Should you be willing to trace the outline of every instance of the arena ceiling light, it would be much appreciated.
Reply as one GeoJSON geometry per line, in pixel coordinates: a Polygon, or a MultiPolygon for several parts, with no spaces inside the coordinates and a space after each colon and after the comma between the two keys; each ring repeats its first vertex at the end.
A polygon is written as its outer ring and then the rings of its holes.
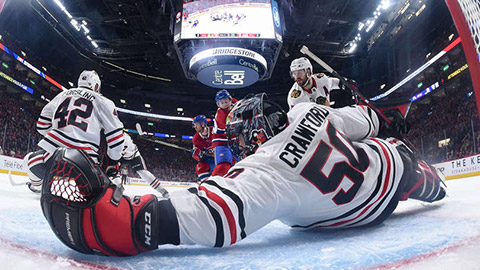
{"type": "Polygon", "coordinates": [[[87,26],[87,23],[84,19],[80,22],[73,18],[73,17],[68,11],[64,5],[59,1],[61,0],[53,0],[57,5],[66,15],[70,20],[70,24],[74,27],[75,30],[79,32],[83,29],[83,33],[91,43],[92,44],[94,48],[99,48],[98,44],[94,41],[92,39],[89,35],[90,31],[87,26]]]}
{"type": "Polygon", "coordinates": [[[67,16],[70,19],[74,18],[73,17],[67,10],[64,5],[59,1],[61,0],[54,0],[54,1],[67,16]]]}
{"type": "Polygon", "coordinates": [[[122,104],[126,104],[126,100],[122,99],[120,99],[120,101],[122,104]]]}
{"type": "Polygon", "coordinates": [[[419,8],[419,9],[415,14],[417,17],[421,14],[426,7],[426,4],[423,4],[422,7],[419,8]]]}
{"type": "Polygon", "coordinates": [[[385,10],[389,8],[391,4],[390,1],[391,0],[385,0],[381,1],[381,9],[385,10]]]}
{"type": "Polygon", "coordinates": [[[358,26],[358,30],[357,34],[353,40],[349,42],[346,43],[345,49],[347,53],[352,53],[357,49],[358,45],[362,38],[362,33],[365,29],[365,33],[369,33],[375,24],[377,20],[381,15],[382,14],[381,10],[385,10],[389,8],[391,4],[389,0],[382,0],[375,10],[372,12],[373,17],[367,19],[366,22],[360,22],[358,26]]]}

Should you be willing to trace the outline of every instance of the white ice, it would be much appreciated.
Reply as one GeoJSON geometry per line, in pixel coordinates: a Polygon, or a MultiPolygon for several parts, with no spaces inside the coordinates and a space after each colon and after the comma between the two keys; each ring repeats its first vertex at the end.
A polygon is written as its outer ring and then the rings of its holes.
{"type": "MultiPolygon", "coordinates": [[[[440,202],[431,204],[414,201],[401,202],[394,214],[382,225],[370,228],[325,231],[317,230],[302,232],[293,230],[279,222],[273,222],[234,246],[220,249],[195,246],[161,246],[158,250],[133,257],[119,258],[80,254],[66,247],[54,236],[42,214],[39,204],[39,196],[30,191],[24,186],[11,186],[6,175],[0,173],[0,269],[152,269],[436,269],[480,269],[480,259],[478,253],[480,249],[480,177],[476,177],[447,181],[449,197],[440,202]]],[[[127,186],[127,195],[140,194],[154,191],[148,187],[138,186],[127,186]]]]}

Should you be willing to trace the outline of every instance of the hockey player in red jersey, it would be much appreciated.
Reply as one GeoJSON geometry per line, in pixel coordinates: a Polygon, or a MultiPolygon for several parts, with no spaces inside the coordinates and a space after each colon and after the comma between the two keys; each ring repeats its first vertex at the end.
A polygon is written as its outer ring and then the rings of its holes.
{"type": "Polygon", "coordinates": [[[94,162],[98,162],[98,154],[100,142],[101,130],[103,129],[107,142],[107,156],[112,160],[109,173],[114,174],[116,170],[116,162],[120,159],[124,141],[123,134],[123,124],[119,119],[113,102],[100,94],[101,82],[98,74],[94,71],[85,70],[80,75],[78,81],[78,88],[73,88],[60,93],[43,108],[36,125],[38,132],[45,137],[37,144],[42,150],[29,153],[24,158],[30,180],[29,187],[33,192],[39,192],[41,187],[45,163],[57,148],[63,147],[83,150],[94,162]]]}
{"type": "Polygon", "coordinates": [[[228,148],[227,140],[225,132],[226,124],[226,120],[229,113],[233,104],[234,104],[238,101],[233,98],[227,90],[221,90],[216,93],[215,101],[218,107],[215,117],[214,127],[213,132],[213,137],[212,144],[215,150],[215,168],[212,173],[212,176],[218,175],[222,176],[225,175],[233,164],[235,160],[229,147],[228,148]]]}
{"type": "Polygon", "coordinates": [[[207,119],[205,115],[197,115],[193,120],[192,124],[194,129],[196,130],[196,134],[193,137],[192,142],[193,146],[192,153],[192,157],[198,162],[195,168],[198,176],[199,182],[209,177],[211,173],[215,166],[214,156],[214,152],[212,144],[213,136],[213,127],[207,126],[207,119]]]}
{"type": "MultiPolygon", "coordinates": [[[[115,256],[132,255],[155,249],[164,244],[196,244],[214,247],[233,245],[277,218],[295,229],[324,228],[347,228],[380,224],[391,215],[400,200],[412,198],[428,202],[440,201],[445,195],[440,173],[424,162],[417,161],[413,153],[398,138],[377,138],[381,125],[377,116],[368,106],[353,106],[337,109],[313,103],[296,106],[287,114],[276,104],[268,100],[263,93],[251,98],[240,100],[232,110],[227,129],[230,146],[240,156],[247,156],[230,169],[226,176],[212,176],[192,189],[172,191],[170,198],[159,200],[154,195],[144,195],[133,200],[120,196],[116,186],[108,186],[98,167],[94,167],[83,153],[75,149],[59,149],[53,157],[54,163],[47,171],[42,191],[42,208],[45,216],[56,235],[69,247],[83,253],[115,256]],[[73,182],[79,190],[67,195],[61,187],[73,182]]],[[[405,126],[401,118],[396,120],[390,127],[399,129],[405,126]]]]}

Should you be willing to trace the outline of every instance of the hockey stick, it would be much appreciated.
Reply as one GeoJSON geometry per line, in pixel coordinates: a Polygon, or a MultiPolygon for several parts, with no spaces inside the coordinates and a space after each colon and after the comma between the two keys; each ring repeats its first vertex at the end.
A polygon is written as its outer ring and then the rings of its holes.
{"type": "Polygon", "coordinates": [[[370,104],[369,100],[365,98],[362,94],[358,92],[358,90],[354,88],[351,84],[347,82],[343,76],[342,76],[336,71],[312,52],[305,46],[303,46],[300,50],[300,52],[310,57],[311,58],[330,73],[342,82],[342,84],[349,88],[357,97],[369,107],[377,113],[389,126],[391,125],[391,121],[379,110],[377,108],[370,104]]]}
{"type": "Polygon", "coordinates": [[[15,182],[13,178],[10,169],[9,171],[8,176],[10,184],[13,186],[18,186],[25,185],[29,182],[23,181],[19,182],[15,182]]]}
{"type": "Polygon", "coordinates": [[[170,147],[186,151],[190,152],[193,150],[186,148],[182,147],[175,144],[170,143],[154,139],[146,138],[146,132],[143,132],[143,131],[140,124],[138,123],[136,123],[136,129],[142,139],[152,142],[156,143],[170,147]]]}
{"type": "Polygon", "coordinates": [[[193,150],[186,148],[170,143],[164,142],[159,140],[146,138],[141,138],[143,139],[152,142],[156,143],[170,147],[182,150],[189,152],[190,152],[193,150]]]}
{"type": "Polygon", "coordinates": [[[385,123],[389,129],[393,130],[412,150],[416,152],[416,148],[414,146],[406,137],[406,136],[397,132],[391,128],[391,121],[386,117],[384,113],[371,104],[369,100],[362,95],[358,90],[345,80],[346,79],[336,71],[312,52],[306,46],[302,46],[300,52],[308,56],[325,69],[336,78],[359,98],[361,102],[365,103],[368,107],[372,109],[385,123]]]}

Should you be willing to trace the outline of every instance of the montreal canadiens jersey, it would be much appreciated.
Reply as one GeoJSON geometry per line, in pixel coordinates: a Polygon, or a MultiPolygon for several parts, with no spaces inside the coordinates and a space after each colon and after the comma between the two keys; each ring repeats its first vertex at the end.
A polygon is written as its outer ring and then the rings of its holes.
{"type": "Polygon", "coordinates": [[[180,240],[182,244],[199,244],[218,247],[232,245],[277,218],[288,225],[298,229],[351,227],[365,225],[378,218],[395,194],[404,170],[403,163],[395,147],[387,141],[373,137],[379,132],[379,122],[375,113],[365,106],[354,106],[337,109],[310,103],[303,106],[296,106],[288,114],[289,124],[286,129],[261,146],[256,153],[242,160],[230,169],[227,175],[209,177],[195,189],[173,191],[170,198],[176,210],[180,226],[180,240]]]}
{"type": "Polygon", "coordinates": [[[138,147],[136,146],[130,136],[126,133],[124,133],[124,143],[122,153],[122,158],[125,160],[130,160],[139,155],[138,147]]]}
{"type": "Polygon", "coordinates": [[[204,151],[209,154],[213,155],[213,148],[212,144],[213,136],[213,127],[207,127],[208,131],[208,132],[207,136],[203,137],[202,135],[197,132],[193,137],[192,141],[193,147],[192,156],[195,160],[200,161],[201,159],[201,153],[204,151]]]}
{"type": "Polygon", "coordinates": [[[47,152],[52,153],[59,147],[73,148],[82,150],[96,162],[98,161],[98,153],[102,129],[105,133],[107,144],[107,153],[110,158],[114,160],[120,160],[124,143],[123,124],[119,119],[113,102],[100,94],[84,88],[73,88],[60,93],[43,108],[41,113],[37,122],[37,131],[45,137],[37,144],[47,152]]]}
{"type": "Polygon", "coordinates": [[[319,74],[314,74],[311,78],[313,81],[313,85],[312,89],[308,90],[304,89],[295,82],[288,94],[287,101],[289,109],[293,108],[296,104],[304,102],[312,102],[316,103],[318,98],[323,97],[326,101],[330,102],[330,90],[339,88],[339,79],[335,78],[331,78],[322,73],[317,73],[319,74]]]}
{"type": "MultiPolygon", "coordinates": [[[[215,147],[223,145],[227,145],[226,127],[226,120],[229,113],[231,109],[224,109],[218,108],[215,116],[213,134],[213,142],[212,140],[213,147],[215,147]]],[[[234,98],[232,100],[232,107],[238,100],[234,98]]]]}

